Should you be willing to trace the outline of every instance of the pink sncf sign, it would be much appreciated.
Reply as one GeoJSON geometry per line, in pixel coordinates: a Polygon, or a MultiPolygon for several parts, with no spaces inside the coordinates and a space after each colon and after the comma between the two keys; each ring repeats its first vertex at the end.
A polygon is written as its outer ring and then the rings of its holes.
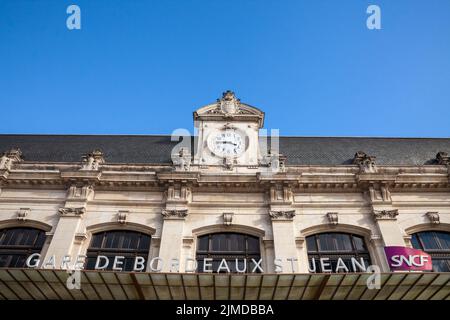
{"type": "Polygon", "coordinates": [[[432,270],[432,261],[430,255],[420,250],[406,247],[398,246],[389,246],[384,248],[388,263],[392,271],[421,271],[432,270]]]}

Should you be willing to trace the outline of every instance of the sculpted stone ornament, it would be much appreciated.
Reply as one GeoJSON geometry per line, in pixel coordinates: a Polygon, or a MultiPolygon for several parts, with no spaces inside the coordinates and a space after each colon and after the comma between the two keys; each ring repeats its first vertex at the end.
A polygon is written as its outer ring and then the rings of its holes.
{"type": "Polygon", "coordinates": [[[11,170],[13,163],[20,162],[22,161],[22,153],[20,149],[16,148],[14,148],[7,152],[4,152],[0,159],[0,170],[11,170]]]}
{"type": "Polygon", "coordinates": [[[426,215],[428,218],[431,224],[440,224],[440,217],[438,212],[427,212],[426,215]]]}
{"type": "Polygon", "coordinates": [[[231,213],[223,213],[223,221],[224,225],[229,226],[232,224],[233,216],[235,214],[231,213]]]}
{"type": "Polygon", "coordinates": [[[166,219],[184,219],[188,214],[188,210],[186,209],[163,209],[162,212],[163,218],[166,219]]]}
{"type": "Polygon", "coordinates": [[[191,154],[188,148],[181,148],[179,151],[178,155],[175,157],[174,161],[175,169],[178,171],[189,171],[191,164],[192,159],[191,154]]]}
{"type": "Polygon", "coordinates": [[[286,156],[283,155],[275,151],[271,150],[269,152],[268,158],[269,166],[272,172],[274,173],[281,172],[285,172],[285,168],[286,156]]]}
{"type": "Polygon", "coordinates": [[[375,220],[396,220],[398,215],[398,210],[396,209],[394,210],[374,210],[374,216],[375,220]]]}
{"type": "Polygon", "coordinates": [[[365,152],[359,151],[355,154],[353,161],[353,164],[357,164],[360,168],[360,173],[376,173],[377,169],[374,162],[375,158],[374,156],[368,156],[365,152]]]}
{"type": "Polygon", "coordinates": [[[293,220],[293,219],[295,216],[295,210],[283,211],[275,211],[271,210],[270,212],[269,210],[269,215],[272,219],[273,220],[293,220]]]}
{"type": "Polygon", "coordinates": [[[85,171],[95,171],[99,170],[99,166],[105,162],[103,155],[101,151],[97,149],[92,152],[87,154],[82,157],[82,166],[80,170],[85,171]]]}
{"type": "Polygon", "coordinates": [[[27,217],[30,211],[30,208],[20,208],[18,212],[17,213],[17,220],[22,221],[26,221],[27,219],[27,217]]]}
{"type": "Polygon", "coordinates": [[[329,224],[333,225],[337,225],[338,223],[338,213],[336,212],[331,212],[327,213],[327,218],[329,222],[329,224]]]}
{"type": "Polygon", "coordinates": [[[235,114],[239,111],[240,100],[236,98],[234,92],[227,90],[227,91],[223,93],[222,99],[218,99],[218,103],[221,111],[225,114],[235,114]]]}
{"type": "Polygon", "coordinates": [[[235,165],[237,162],[237,160],[233,157],[226,157],[224,158],[223,159],[223,164],[226,170],[233,170],[235,165]]]}
{"type": "Polygon", "coordinates": [[[121,224],[125,224],[126,222],[129,211],[121,210],[119,210],[117,216],[117,222],[121,224]]]}
{"type": "Polygon", "coordinates": [[[85,213],[86,209],[85,207],[80,207],[74,208],[68,207],[64,207],[59,209],[59,212],[61,216],[74,217],[79,217],[83,215],[85,213]]]}

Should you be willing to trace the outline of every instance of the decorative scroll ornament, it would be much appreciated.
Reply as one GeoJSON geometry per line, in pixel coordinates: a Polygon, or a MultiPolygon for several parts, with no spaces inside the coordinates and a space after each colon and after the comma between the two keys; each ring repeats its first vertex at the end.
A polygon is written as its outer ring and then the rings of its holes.
{"type": "Polygon", "coordinates": [[[359,151],[355,154],[355,155],[353,159],[353,164],[359,165],[360,169],[360,173],[376,173],[377,169],[375,165],[375,158],[376,157],[367,155],[365,152],[359,151]]]}
{"type": "Polygon", "coordinates": [[[328,212],[330,213],[326,213],[328,214],[326,215],[329,222],[329,224],[333,225],[337,225],[338,223],[338,213],[336,212],[328,212]]]}
{"type": "Polygon", "coordinates": [[[273,220],[293,220],[293,219],[295,216],[295,210],[283,211],[275,211],[271,210],[270,212],[269,210],[269,215],[272,219],[273,220]]]}
{"type": "Polygon", "coordinates": [[[396,209],[394,210],[374,210],[374,216],[375,220],[396,220],[398,215],[398,210],[396,209]]]}
{"type": "Polygon", "coordinates": [[[221,111],[225,114],[235,114],[238,112],[240,104],[240,100],[236,98],[234,92],[227,90],[228,91],[224,92],[222,98],[218,100],[218,103],[221,111]]]}
{"type": "Polygon", "coordinates": [[[99,166],[105,162],[102,151],[101,151],[97,149],[92,152],[87,154],[82,157],[82,166],[80,170],[87,171],[95,171],[99,170],[99,166]]]}
{"type": "Polygon", "coordinates": [[[164,219],[184,219],[188,214],[188,210],[186,209],[179,210],[175,209],[163,209],[162,211],[162,215],[164,219]]]}
{"type": "Polygon", "coordinates": [[[22,160],[22,153],[20,149],[18,148],[14,148],[6,152],[3,153],[0,159],[0,170],[10,170],[13,164],[14,163],[23,161],[22,160]]]}
{"type": "Polygon", "coordinates": [[[59,209],[59,212],[61,216],[74,217],[79,217],[83,215],[86,211],[86,208],[84,207],[73,208],[69,207],[64,207],[59,209]]]}
{"type": "Polygon", "coordinates": [[[30,208],[20,208],[18,212],[17,213],[17,220],[22,221],[26,221],[27,219],[27,217],[30,211],[30,208]]]}
{"type": "Polygon", "coordinates": [[[125,224],[127,219],[127,217],[129,213],[129,211],[121,210],[119,210],[117,216],[117,222],[121,224],[125,224]]]}
{"type": "Polygon", "coordinates": [[[223,213],[223,221],[224,225],[229,226],[232,224],[233,216],[235,214],[231,213],[223,213]]]}
{"type": "Polygon", "coordinates": [[[440,224],[440,217],[438,212],[427,212],[426,215],[428,218],[431,224],[440,224]]]}

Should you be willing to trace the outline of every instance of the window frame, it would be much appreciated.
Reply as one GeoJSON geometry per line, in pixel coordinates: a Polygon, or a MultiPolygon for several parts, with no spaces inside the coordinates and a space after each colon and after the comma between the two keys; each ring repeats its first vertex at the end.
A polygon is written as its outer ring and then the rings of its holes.
{"type": "MultiPolygon", "coordinates": [[[[139,256],[144,258],[146,263],[148,262],[148,258],[150,254],[151,244],[152,239],[151,235],[139,231],[131,230],[127,230],[114,229],[110,230],[102,231],[92,234],[92,236],[89,245],[86,251],[86,259],[84,267],[87,270],[95,270],[95,265],[91,268],[88,267],[91,259],[97,260],[97,257],[101,255],[109,257],[109,261],[108,267],[103,270],[111,270],[110,265],[111,267],[113,262],[110,258],[117,256],[121,256],[125,257],[122,266],[122,271],[134,271],[132,270],[126,270],[126,266],[125,261],[130,258],[134,259],[139,256]],[[104,247],[107,241],[108,235],[112,235],[114,233],[121,233],[138,235],[137,248],[118,248],[120,247],[112,248],[104,247]],[[143,236],[148,237],[148,248],[139,249],[143,236]],[[101,242],[100,247],[91,247],[94,241],[96,236],[101,236],[101,242]]],[[[145,271],[145,267],[143,271],[141,272],[145,271]]]]}
{"type": "MultiPolygon", "coordinates": [[[[259,261],[262,257],[261,242],[260,237],[250,234],[240,232],[230,231],[219,232],[221,231],[204,234],[197,237],[197,244],[195,254],[195,259],[198,265],[197,266],[196,272],[203,273],[203,270],[199,270],[199,262],[206,258],[211,258],[215,261],[222,261],[222,259],[235,261],[236,258],[241,261],[245,259],[247,261],[246,272],[251,271],[250,267],[251,263],[251,259],[255,259],[255,261],[259,261]],[[242,236],[245,242],[245,251],[235,251],[237,250],[229,251],[213,251],[212,247],[213,237],[220,235],[226,235],[230,234],[242,236]],[[207,250],[199,250],[200,244],[201,239],[207,237],[208,239],[208,246],[207,250]],[[249,239],[252,239],[256,241],[258,245],[257,250],[253,251],[249,250],[249,239]]],[[[217,272],[213,267],[213,272],[217,272]]],[[[255,270],[258,272],[260,270],[255,270]]]]}

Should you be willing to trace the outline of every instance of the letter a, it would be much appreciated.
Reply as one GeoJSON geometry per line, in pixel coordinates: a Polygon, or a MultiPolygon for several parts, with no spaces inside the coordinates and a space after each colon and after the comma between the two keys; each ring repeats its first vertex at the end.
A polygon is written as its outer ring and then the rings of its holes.
{"type": "Polygon", "coordinates": [[[67,18],[66,22],[66,25],[69,30],[77,29],[81,29],[81,11],[79,6],[75,5],[70,5],[69,7],[68,5],[66,12],[68,14],[72,14],[67,18]]]}
{"type": "Polygon", "coordinates": [[[371,14],[367,19],[366,23],[367,27],[370,31],[375,29],[380,30],[381,28],[381,10],[379,6],[377,5],[370,5],[367,9],[367,14],[371,14]]]}

